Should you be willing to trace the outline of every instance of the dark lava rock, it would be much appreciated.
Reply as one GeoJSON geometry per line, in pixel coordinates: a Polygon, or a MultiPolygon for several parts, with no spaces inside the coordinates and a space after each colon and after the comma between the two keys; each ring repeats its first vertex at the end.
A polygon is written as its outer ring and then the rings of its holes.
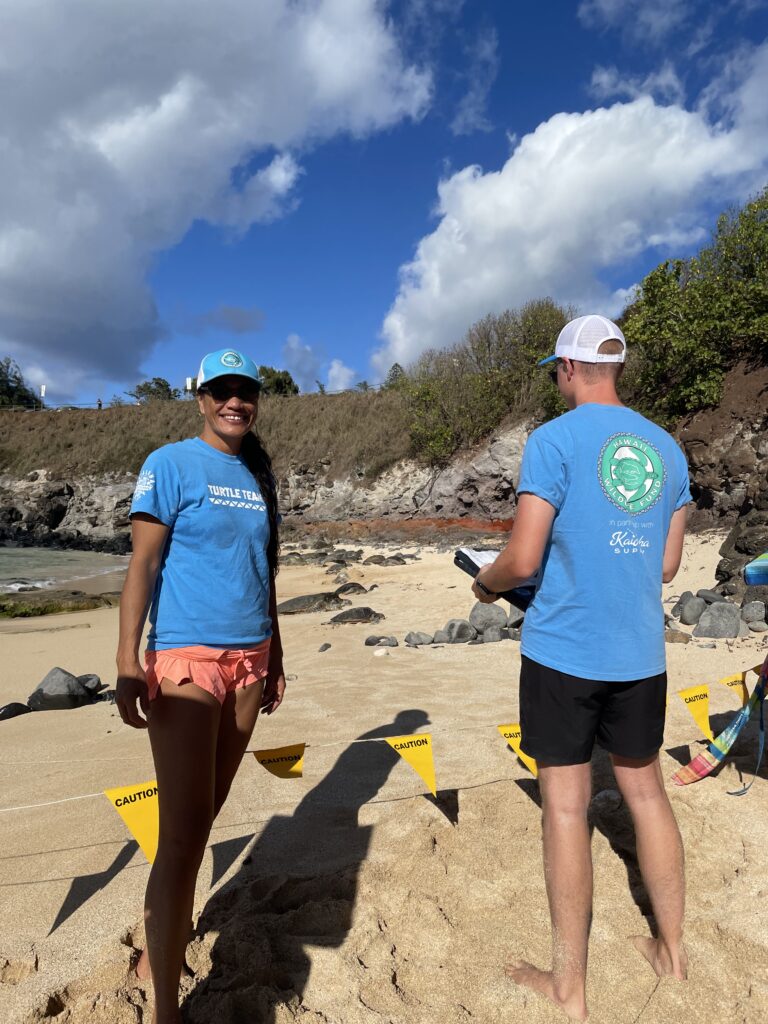
{"type": "Polygon", "coordinates": [[[448,638],[447,642],[453,644],[466,643],[477,638],[477,631],[468,620],[460,619],[451,619],[445,624],[444,631],[448,638]]]}
{"type": "Polygon", "coordinates": [[[507,612],[498,604],[484,604],[478,601],[473,607],[469,616],[469,622],[476,629],[478,633],[483,633],[490,627],[502,628],[507,626],[507,612]]]}
{"type": "Polygon", "coordinates": [[[432,643],[435,644],[446,644],[451,642],[449,635],[445,630],[438,630],[434,633],[432,643]]]}
{"type": "Polygon", "coordinates": [[[93,703],[94,694],[80,682],[78,678],[71,673],[56,666],[45,677],[29,697],[27,703],[32,711],[70,709],[93,703]]]}
{"type": "Polygon", "coordinates": [[[398,647],[399,645],[397,639],[393,636],[384,636],[379,639],[378,647],[398,647]]]}
{"type": "Polygon", "coordinates": [[[497,626],[488,626],[483,633],[483,643],[489,643],[499,642],[503,639],[501,627],[497,626]]]}
{"type": "Polygon", "coordinates": [[[741,617],[744,622],[748,623],[760,621],[764,620],[766,616],[766,606],[764,602],[760,601],[751,601],[741,606],[741,617]]]}
{"type": "Polygon", "coordinates": [[[729,638],[736,638],[739,634],[741,619],[740,610],[736,605],[720,601],[709,605],[702,615],[693,633],[694,637],[729,638]]]}
{"type": "Polygon", "coordinates": [[[768,631],[768,623],[764,620],[759,620],[755,621],[751,621],[748,625],[748,629],[753,632],[758,633],[763,633],[768,631]]]}
{"type": "Polygon", "coordinates": [[[84,674],[77,677],[78,681],[92,694],[96,694],[105,689],[106,685],[101,680],[99,676],[95,674],[84,674]]]}
{"type": "Polygon", "coordinates": [[[405,643],[411,646],[419,646],[428,645],[433,643],[433,635],[418,631],[411,631],[405,635],[405,643]]]}
{"type": "Polygon", "coordinates": [[[365,639],[364,644],[366,646],[377,646],[381,640],[386,638],[384,636],[374,635],[370,635],[365,639]]]}
{"type": "Polygon", "coordinates": [[[371,607],[364,606],[359,608],[348,608],[329,619],[330,623],[339,624],[367,622],[371,622],[375,623],[385,619],[384,615],[375,611],[371,607]]]}
{"type": "Polygon", "coordinates": [[[323,653],[331,648],[332,645],[329,643],[323,643],[318,649],[318,653],[323,653]]]}
{"type": "Polygon", "coordinates": [[[111,602],[100,595],[88,594],[81,591],[43,590],[32,593],[8,593],[0,595],[0,616],[12,618],[21,618],[63,612],[80,611],[109,606],[111,602]]]}
{"type": "Polygon", "coordinates": [[[1,707],[0,708],[0,721],[9,720],[24,714],[30,713],[32,709],[28,706],[19,702],[13,702],[1,707]]]}
{"type": "Polygon", "coordinates": [[[510,602],[507,618],[507,625],[510,627],[517,627],[521,625],[525,616],[525,610],[510,602]]]}
{"type": "Polygon", "coordinates": [[[693,598],[694,594],[690,591],[685,591],[679,598],[671,610],[671,615],[675,617],[679,617],[681,613],[683,605],[689,600],[693,598]]]}
{"type": "Polygon", "coordinates": [[[708,589],[699,589],[696,594],[697,597],[704,600],[709,604],[720,602],[724,602],[728,599],[723,595],[715,591],[708,589]]]}
{"type": "Polygon", "coordinates": [[[324,592],[316,594],[299,596],[280,603],[277,607],[277,613],[287,615],[321,611],[334,610],[348,606],[351,602],[342,600],[335,592],[324,592]]]}
{"type": "Polygon", "coordinates": [[[335,594],[338,596],[349,594],[367,593],[367,589],[362,584],[355,582],[346,582],[336,589],[335,594]]]}
{"type": "Polygon", "coordinates": [[[707,607],[707,602],[701,597],[696,597],[692,596],[684,601],[679,614],[680,622],[685,625],[696,625],[707,607]]]}

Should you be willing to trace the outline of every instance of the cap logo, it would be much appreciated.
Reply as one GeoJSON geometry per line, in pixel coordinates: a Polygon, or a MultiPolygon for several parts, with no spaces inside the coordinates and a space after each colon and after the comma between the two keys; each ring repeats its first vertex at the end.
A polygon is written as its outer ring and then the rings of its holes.
{"type": "Polygon", "coordinates": [[[608,439],[601,451],[598,463],[598,475],[602,489],[606,496],[616,507],[633,515],[641,513],[652,507],[660,498],[665,478],[665,469],[662,456],[650,443],[633,434],[617,434],[608,439]]]}
{"type": "Polygon", "coordinates": [[[239,368],[243,366],[243,360],[237,352],[233,351],[227,351],[221,356],[220,361],[223,365],[229,368],[239,368]]]}

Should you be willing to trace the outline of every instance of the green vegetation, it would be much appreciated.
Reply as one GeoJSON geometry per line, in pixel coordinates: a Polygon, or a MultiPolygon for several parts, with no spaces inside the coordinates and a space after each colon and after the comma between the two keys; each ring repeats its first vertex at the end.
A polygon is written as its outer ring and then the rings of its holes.
{"type": "Polygon", "coordinates": [[[262,390],[264,394],[287,395],[297,395],[299,392],[299,388],[289,371],[285,370],[278,370],[270,366],[260,365],[259,372],[262,379],[262,390]]]}
{"type": "Polygon", "coordinates": [[[725,373],[741,361],[760,366],[768,362],[768,188],[741,209],[722,214],[711,243],[691,259],[664,261],[641,282],[636,301],[624,312],[623,325],[635,361],[628,382],[637,406],[667,425],[682,416],[719,402],[725,373]]]}
{"type": "Polygon", "coordinates": [[[0,360],[0,407],[14,407],[36,408],[41,405],[41,401],[34,392],[26,383],[19,367],[9,356],[0,360]]]}
{"type": "Polygon", "coordinates": [[[169,401],[181,399],[181,391],[176,388],[172,388],[169,382],[161,377],[155,377],[137,385],[134,389],[125,393],[139,402],[144,403],[152,401],[169,401]]]}

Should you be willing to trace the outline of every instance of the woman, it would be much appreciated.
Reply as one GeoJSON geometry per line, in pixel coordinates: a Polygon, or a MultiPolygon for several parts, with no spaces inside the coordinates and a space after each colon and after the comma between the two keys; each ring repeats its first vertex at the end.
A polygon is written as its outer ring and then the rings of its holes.
{"type": "Polygon", "coordinates": [[[125,724],[148,729],[157,776],[160,818],[158,851],[148,881],[145,906],[147,947],[136,969],[140,977],[148,976],[150,964],[155,996],[154,1024],[179,1024],[178,988],[189,931],[197,873],[213,821],[223,805],[261,709],[271,715],[281,704],[285,687],[274,583],[278,563],[277,496],[270,460],[253,431],[261,382],[254,362],[237,351],[225,350],[206,355],[199,370],[197,400],[204,423],[201,436],[159,448],[148,457],[138,478],[131,510],[133,552],[122,594],[116,703],[125,724]],[[139,662],[139,646],[148,608],[151,625],[144,668],[139,662]]]}

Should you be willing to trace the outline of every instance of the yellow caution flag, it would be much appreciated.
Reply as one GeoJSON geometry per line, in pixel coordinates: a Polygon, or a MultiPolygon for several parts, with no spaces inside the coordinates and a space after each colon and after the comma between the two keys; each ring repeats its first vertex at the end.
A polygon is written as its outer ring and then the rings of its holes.
{"type": "Polygon", "coordinates": [[[157,851],[159,830],[158,794],[156,779],[147,782],[105,790],[105,795],[123,820],[130,832],[136,840],[149,863],[153,862],[157,851]]]}
{"type": "Polygon", "coordinates": [[[749,696],[748,689],[746,683],[746,676],[750,670],[745,671],[737,674],[722,678],[718,682],[730,688],[739,698],[743,707],[748,702],[749,696]]]}
{"type": "Polygon", "coordinates": [[[709,722],[709,684],[702,684],[678,691],[678,695],[684,703],[702,732],[711,742],[714,738],[709,722]]]}
{"type": "Polygon", "coordinates": [[[497,726],[498,730],[524,766],[537,778],[538,770],[536,761],[521,750],[521,728],[519,723],[502,725],[497,726]]]}
{"type": "Polygon", "coordinates": [[[392,737],[385,737],[386,741],[414,770],[426,784],[433,796],[437,796],[435,773],[432,746],[432,734],[425,733],[392,737]]]}
{"type": "Polygon", "coordinates": [[[305,748],[305,743],[300,743],[281,747],[254,751],[254,757],[270,773],[280,778],[286,779],[301,778],[303,774],[303,764],[305,748]]]}

